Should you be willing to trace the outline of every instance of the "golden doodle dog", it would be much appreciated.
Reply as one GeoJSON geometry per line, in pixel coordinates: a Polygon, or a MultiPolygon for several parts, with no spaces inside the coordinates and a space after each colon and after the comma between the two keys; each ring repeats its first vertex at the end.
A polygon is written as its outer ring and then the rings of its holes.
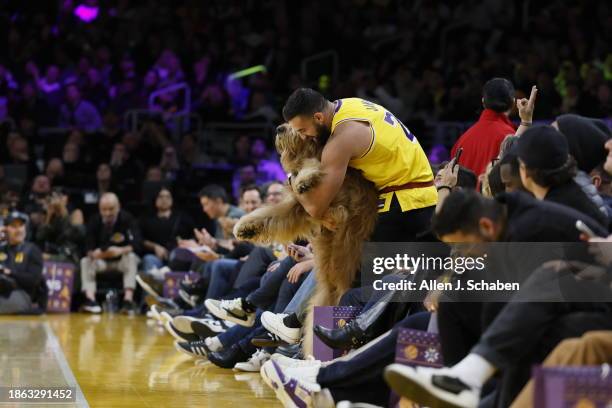
{"type": "Polygon", "coordinates": [[[297,200],[298,195],[305,193],[318,184],[323,176],[320,166],[322,148],[317,141],[311,138],[301,139],[298,133],[286,124],[277,127],[276,148],[280,155],[281,163],[286,172],[292,176],[290,185],[286,186],[282,201],[278,204],[262,207],[241,218],[234,228],[236,238],[261,244],[280,243],[290,243],[299,238],[309,239],[313,247],[316,276],[316,290],[311,299],[304,327],[303,348],[305,355],[312,354],[312,311],[314,306],[333,306],[338,304],[340,298],[351,286],[360,267],[363,242],[369,238],[374,229],[377,219],[377,209],[378,193],[373,183],[365,179],[358,170],[348,168],[345,178],[340,190],[332,202],[323,220],[311,217],[297,200]]]}

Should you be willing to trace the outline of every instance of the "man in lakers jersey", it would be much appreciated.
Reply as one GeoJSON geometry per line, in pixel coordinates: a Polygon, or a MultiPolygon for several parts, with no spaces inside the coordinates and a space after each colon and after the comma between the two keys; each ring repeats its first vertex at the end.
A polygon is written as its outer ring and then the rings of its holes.
{"type": "Polygon", "coordinates": [[[433,182],[434,177],[426,155],[413,134],[390,112],[380,105],[358,98],[340,99],[334,102],[329,101],[322,95],[313,89],[299,88],[289,97],[283,109],[283,118],[304,138],[314,138],[324,146],[321,161],[322,170],[325,175],[319,185],[301,196],[299,200],[307,212],[315,218],[324,218],[330,204],[341,187],[348,167],[361,170],[364,177],[373,182],[379,191],[379,221],[371,240],[392,242],[413,241],[420,234],[427,230],[437,202],[437,191],[433,182]]]}

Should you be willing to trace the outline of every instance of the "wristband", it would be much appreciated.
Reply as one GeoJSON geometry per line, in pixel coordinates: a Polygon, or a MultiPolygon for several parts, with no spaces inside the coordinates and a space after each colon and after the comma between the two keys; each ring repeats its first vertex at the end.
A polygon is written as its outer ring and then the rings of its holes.
{"type": "Polygon", "coordinates": [[[527,122],[521,121],[520,125],[522,126],[529,127],[532,125],[532,122],[527,122]]]}
{"type": "Polygon", "coordinates": [[[448,189],[450,193],[452,190],[453,189],[449,186],[445,185],[442,185],[437,187],[437,191],[440,191],[442,189],[448,189]]]}

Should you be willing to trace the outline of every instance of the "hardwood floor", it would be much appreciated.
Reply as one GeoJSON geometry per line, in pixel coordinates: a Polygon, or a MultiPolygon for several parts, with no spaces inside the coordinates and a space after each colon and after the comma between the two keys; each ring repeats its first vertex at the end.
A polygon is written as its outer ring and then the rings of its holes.
{"type": "Polygon", "coordinates": [[[71,385],[71,374],[75,378],[86,400],[70,406],[113,407],[225,407],[248,406],[252,408],[281,406],[270,389],[261,380],[259,373],[242,373],[218,368],[206,361],[198,365],[195,360],[176,351],[173,345],[173,338],[161,328],[149,322],[143,317],[130,317],[119,315],[94,316],[78,314],[35,317],[16,316],[10,317],[0,317],[0,386],[14,385],[31,386],[71,385]],[[68,363],[62,365],[63,356],[68,363]]]}

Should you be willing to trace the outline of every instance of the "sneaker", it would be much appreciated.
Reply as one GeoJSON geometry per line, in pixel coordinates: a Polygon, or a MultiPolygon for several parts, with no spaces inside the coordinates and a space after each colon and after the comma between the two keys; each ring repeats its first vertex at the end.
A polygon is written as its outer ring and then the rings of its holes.
{"type": "Polygon", "coordinates": [[[238,345],[239,344],[235,344],[228,348],[225,348],[216,352],[211,352],[208,356],[209,361],[219,367],[224,368],[233,368],[237,363],[241,362],[245,362],[249,359],[249,355],[244,352],[238,345]]]}
{"type": "Polygon", "coordinates": [[[315,359],[311,356],[307,359],[304,360],[291,358],[285,356],[281,354],[275,353],[270,357],[272,361],[276,362],[283,369],[300,367],[305,368],[310,367],[314,367],[320,369],[321,365],[322,365],[321,361],[315,359]]]}
{"type": "Polygon", "coordinates": [[[131,315],[135,315],[137,313],[138,309],[137,305],[132,301],[126,300],[124,300],[120,311],[121,314],[131,315]]]}
{"type": "Polygon", "coordinates": [[[391,364],[385,369],[384,378],[391,389],[401,396],[409,398],[413,402],[423,405],[445,408],[477,408],[480,398],[480,390],[465,383],[460,379],[449,374],[448,370],[425,367],[414,367],[398,364],[391,364]]]}
{"type": "Polygon", "coordinates": [[[181,299],[186,303],[190,305],[194,309],[198,303],[199,299],[199,296],[193,295],[191,295],[184,290],[183,289],[179,289],[178,294],[181,299]]]}
{"type": "Polygon", "coordinates": [[[87,299],[81,306],[80,309],[83,312],[95,314],[100,314],[102,313],[102,309],[100,305],[94,300],[87,299]]]}
{"type": "Polygon", "coordinates": [[[186,342],[174,341],[175,348],[179,351],[192,357],[201,358],[206,358],[210,352],[203,339],[191,342],[186,342]]]}
{"type": "Polygon", "coordinates": [[[243,307],[242,300],[240,297],[232,300],[218,300],[208,299],[205,301],[205,305],[209,312],[220,319],[230,321],[245,327],[252,327],[254,323],[256,314],[255,311],[251,312],[246,311],[243,307]]]}
{"type": "Polygon", "coordinates": [[[301,337],[301,328],[290,328],[284,325],[283,319],[288,315],[286,314],[277,314],[266,311],[261,316],[261,323],[269,332],[274,334],[287,343],[292,344],[298,343],[301,337]]]}
{"type": "Polygon", "coordinates": [[[163,293],[163,282],[157,281],[150,275],[140,272],[136,275],[136,281],[141,288],[149,295],[150,295],[156,299],[161,298],[161,293],[163,293]]]}
{"type": "Polygon", "coordinates": [[[165,275],[170,272],[171,272],[170,268],[168,266],[164,266],[160,268],[152,268],[152,269],[148,271],[148,273],[155,281],[162,282],[165,280],[165,275]]]}
{"type": "Polygon", "coordinates": [[[360,402],[353,402],[346,400],[344,400],[337,403],[336,408],[384,408],[379,406],[371,404],[360,402]]]}
{"type": "Polygon", "coordinates": [[[274,334],[267,332],[261,336],[257,336],[251,339],[251,344],[256,347],[260,348],[267,347],[277,347],[287,345],[284,341],[274,334]]]}
{"type": "Polygon", "coordinates": [[[172,319],[172,323],[174,327],[182,332],[187,333],[193,333],[193,329],[191,327],[191,323],[194,321],[199,320],[195,318],[190,316],[179,315],[181,316],[176,316],[172,319]]]}
{"type": "Polygon", "coordinates": [[[291,377],[285,373],[281,367],[275,362],[271,360],[263,365],[260,372],[263,380],[267,385],[275,391],[277,397],[282,403],[285,408],[289,407],[294,408],[313,407],[314,395],[322,390],[319,384],[306,381],[296,378],[291,377]]]}
{"type": "Polygon", "coordinates": [[[168,307],[161,304],[153,305],[150,309],[157,318],[158,320],[162,321],[162,312],[165,319],[168,315],[171,319],[173,316],[177,316],[183,314],[183,310],[179,308],[168,307]]]}
{"type": "Polygon", "coordinates": [[[247,362],[240,362],[235,364],[234,369],[236,370],[248,372],[259,372],[263,364],[270,359],[270,354],[264,350],[260,349],[255,352],[249,359],[247,362]]]}
{"type": "Polygon", "coordinates": [[[197,319],[191,323],[191,327],[194,333],[198,335],[201,338],[213,337],[226,331],[227,327],[221,321],[214,319],[197,319]]]}
{"type": "Polygon", "coordinates": [[[164,324],[164,326],[168,333],[172,335],[175,339],[181,342],[193,342],[201,339],[199,336],[193,333],[187,333],[177,329],[173,323],[171,319],[164,324]]]}

